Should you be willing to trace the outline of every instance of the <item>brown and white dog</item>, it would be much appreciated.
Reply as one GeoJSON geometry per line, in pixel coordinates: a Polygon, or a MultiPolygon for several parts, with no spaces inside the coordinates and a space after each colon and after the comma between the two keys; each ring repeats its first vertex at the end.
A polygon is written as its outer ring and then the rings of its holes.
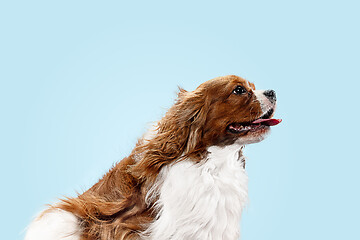
{"type": "Polygon", "coordinates": [[[276,104],[276,96],[273,90],[260,91],[251,83],[237,76],[232,75],[213,79],[202,84],[195,90],[191,92],[180,89],[176,102],[150,133],[140,139],[131,154],[116,165],[96,184],[78,197],[65,199],[45,211],[30,224],[25,240],[114,240],[142,239],[151,240],[171,240],[189,239],[204,240],[208,239],[219,240],[235,240],[239,238],[239,223],[242,211],[247,201],[247,177],[244,166],[243,146],[263,140],[272,126],[278,124],[282,120],[272,119],[276,104]]]}

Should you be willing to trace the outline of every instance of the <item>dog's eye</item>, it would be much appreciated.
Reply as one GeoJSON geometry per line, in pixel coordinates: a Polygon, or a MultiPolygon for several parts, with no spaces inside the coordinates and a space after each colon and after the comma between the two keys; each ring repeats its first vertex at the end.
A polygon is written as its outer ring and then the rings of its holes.
{"type": "Polygon", "coordinates": [[[245,88],[241,86],[237,86],[233,91],[234,94],[239,95],[246,93],[246,89],[245,88]]]}

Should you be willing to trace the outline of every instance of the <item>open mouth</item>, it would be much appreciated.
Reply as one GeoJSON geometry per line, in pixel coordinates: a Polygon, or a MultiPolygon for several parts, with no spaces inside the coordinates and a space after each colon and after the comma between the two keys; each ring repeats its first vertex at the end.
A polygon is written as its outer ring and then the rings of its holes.
{"type": "Polygon", "coordinates": [[[264,129],[268,128],[270,126],[274,126],[278,124],[283,120],[279,119],[270,119],[274,112],[274,109],[271,109],[268,111],[263,115],[259,118],[251,122],[241,123],[233,123],[228,126],[227,129],[230,133],[237,134],[248,132],[253,132],[264,129]]]}

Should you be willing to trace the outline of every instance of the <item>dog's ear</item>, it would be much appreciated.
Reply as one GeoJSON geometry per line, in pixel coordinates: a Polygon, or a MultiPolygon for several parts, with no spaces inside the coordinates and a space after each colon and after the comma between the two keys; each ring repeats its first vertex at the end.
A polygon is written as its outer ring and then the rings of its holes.
{"type": "Polygon", "coordinates": [[[179,93],[179,97],[176,104],[178,109],[177,110],[177,117],[178,121],[177,123],[180,128],[185,134],[184,138],[186,139],[186,146],[184,150],[185,154],[191,153],[197,149],[200,145],[201,140],[203,135],[203,128],[205,124],[208,110],[208,104],[205,96],[200,91],[188,92],[181,90],[179,93]]]}
{"type": "Polygon", "coordinates": [[[201,143],[201,139],[203,135],[203,129],[206,119],[208,109],[208,105],[205,96],[199,91],[188,92],[180,88],[176,102],[168,111],[163,118],[159,121],[155,136],[151,139],[138,144],[134,151],[139,158],[136,164],[132,166],[130,170],[135,177],[142,180],[149,179],[151,182],[163,166],[171,163],[174,161],[188,157],[193,158],[199,157],[203,150],[201,143]]]}

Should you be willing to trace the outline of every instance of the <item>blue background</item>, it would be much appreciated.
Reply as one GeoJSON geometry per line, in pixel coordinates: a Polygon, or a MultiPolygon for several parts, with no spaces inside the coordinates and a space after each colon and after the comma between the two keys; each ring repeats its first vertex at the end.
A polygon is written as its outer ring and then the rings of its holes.
{"type": "Polygon", "coordinates": [[[359,4],[355,1],[271,1],[105,1],[1,1],[0,6],[0,105],[1,215],[1,239],[22,239],[24,229],[34,215],[43,208],[43,204],[54,202],[63,195],[74,196],[94,184],[113,164],[128,154],[149,123],[159,119],[172,104],[178,85],[190,91],[204,81],[221,75],[236,74],[256,83],[258,89],[276,89],[278,97],[278,110],[275,116],[283,119],[283,123],[273,128],[272,134],[264,142],[246,147],[250,202],[243,216],[242,227],[242,240],[269,239],[285,240],[322,239],[359,239],[360,207],[359,178],[359,97],[359,4]]]}

